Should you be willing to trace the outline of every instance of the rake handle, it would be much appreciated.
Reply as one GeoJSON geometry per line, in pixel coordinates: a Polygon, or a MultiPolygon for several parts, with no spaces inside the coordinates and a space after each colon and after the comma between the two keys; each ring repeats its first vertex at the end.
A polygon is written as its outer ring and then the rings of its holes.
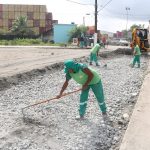
{"type": "MultiPolygon", "coordinates": [[[[58,99],[60,99],[56,97],[46,100],[35,103],[31,105],[29,105],[21,109],[23,110],[27,108],[31,107],[44,103],[48,102],[52,100],[58,99]]],[[[72,94],[81,90],[82,89],[77,89],[77,90],[70,92],[62,94],[62,96],[60,98],[68,95],[72,94]]]]}

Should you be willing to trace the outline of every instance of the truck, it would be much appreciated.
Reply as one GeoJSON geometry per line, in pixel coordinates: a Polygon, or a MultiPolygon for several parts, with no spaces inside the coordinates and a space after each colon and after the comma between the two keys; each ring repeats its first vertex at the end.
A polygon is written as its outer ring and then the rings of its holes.
{"type": "Polygon", "coordinates": [[[133,49],[135,45],[138,45],[143,53],[143,51],[146,52],[150,51],[148,39],[148,32],[149,34],[148,29],[144,28],[146,29],[142,28],[134,28],[132,32],[132,40],[130,45],[132,49],[133,49]]]}

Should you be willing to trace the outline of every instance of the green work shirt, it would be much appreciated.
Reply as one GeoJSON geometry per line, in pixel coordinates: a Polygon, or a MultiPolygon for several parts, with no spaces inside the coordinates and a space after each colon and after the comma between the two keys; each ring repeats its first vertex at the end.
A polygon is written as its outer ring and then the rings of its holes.
{"type": "Polygon", "coordinates": [[[92,52],[90,53],[96,54],[100,49],[100,45],[98,44],[96,44],[90,51],[92,52]]]}
{"type": "MultiPolygon", "coordinates": [[[[82,85],[84,85],[88,78],[88,75],[85,73],[83,71],[84,68],[80,68],[78,72],[76,73],[67,73],[66,75],[66,79],[69,80],[72,78],[78,83],[82,85]]],[[[100,80],[100,76],[94,69],[88,68],[93,74],[94,75],[92,80],[90,81],[89,85],[97,84],[100,80]]]]}
{"type": "Polygon", "coordinates": [[[141,55],[141,53],[140,49],[138,45],[136,45],[134,49],[135,53],[135,55],[141,55]]]}

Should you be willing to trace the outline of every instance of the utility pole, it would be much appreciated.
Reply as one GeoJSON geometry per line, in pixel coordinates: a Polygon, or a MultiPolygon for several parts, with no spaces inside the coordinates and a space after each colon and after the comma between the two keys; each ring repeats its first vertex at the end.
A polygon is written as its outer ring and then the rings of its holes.
{"type": "Polygon", "coordinates": [[[94,46],[97,42],[97,0],[95,0],[95,27],[94,40],[94,46]]]}
{"type": "Polygon", "coordinates": [[[126,6],[127,16],[126,29],[126,40],[128,37],[128,30],[127,32],[128,28],[127,25],[128,27],[128,12],[130,9],[131,8],[127,7],[126,6]]]}
{"type": "Polygon", "coordinates": [[[97,0],[95,0],[95,33],[97,33],[97,0]]]}

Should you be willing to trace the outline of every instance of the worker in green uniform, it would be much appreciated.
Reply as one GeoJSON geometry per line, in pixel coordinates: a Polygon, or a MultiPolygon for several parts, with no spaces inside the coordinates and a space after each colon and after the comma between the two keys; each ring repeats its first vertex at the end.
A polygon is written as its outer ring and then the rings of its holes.
{"type": "Polygon", "coordinates": [[[90,51],[90,64],[91,66],[93,61],[94,61],[97,67],[98,65],[99,67],[97,56],[98,58],[98,53],[101,47],[98,43],[96,44],[95,45],[90,51]]]}
{"type": "Polygon", "coordinates": [[[140,49],[138,45],[137,44],[134,48],[133,54],[134,56],[132,64],[132,67],[134,67],[137,61],[138,67],[139,69],[140,67],[140,59],[141,53],[140,49]]]}
{"type": "Polygon", "coordinates": [[[66,77],[66,79],[58,96],[56,97],[59,98],[60,98],[64,91],[67,87],[70,79],[72,78],[78,83],[82,85],[82,90],[80,97],[79,117],[78,119],[80,119],[84,118],[85,113],[87,105],[88,96],[90,88],[91,88],[95,95],[98,102],[98,104],[103,115],[106,115],[106,105],[104,99],[103,87],[102,84],[100,76],[94,69],[88,68],[86,64],[84,64],[78,63],[73,60],[68,60],[64,62],[66,77]]]}

